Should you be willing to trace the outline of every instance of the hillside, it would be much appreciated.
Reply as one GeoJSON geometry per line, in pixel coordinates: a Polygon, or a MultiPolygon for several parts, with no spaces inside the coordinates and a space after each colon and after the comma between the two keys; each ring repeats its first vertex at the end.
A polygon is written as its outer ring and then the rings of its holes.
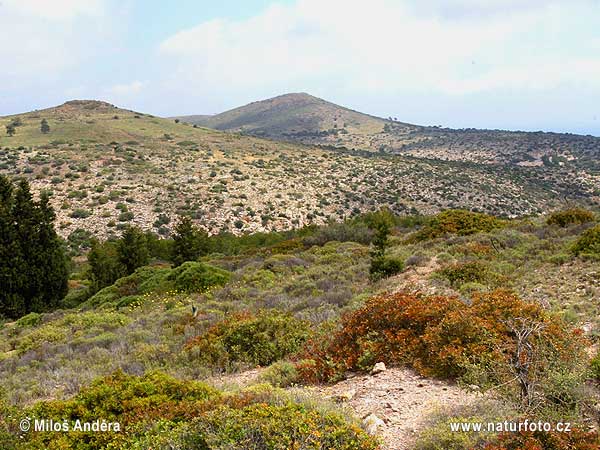
{"type": "Polygon", "coordinates": [[[591,169],[598,174],[600,151],[600,138],[558,133],[504,131],[500,130],[455,129],[412,125],[390,118],[384,119],[357,112],[303,93],[299,94],[288,94],[250,104],[213,116],[182,116],[180,120],[216,129],[237,132],[274,139],[377,152],[381,151],[424,158],[494,164],[507,164],[523,166],[546,166],[571,165],[580,169],[591,169]]]}
{"type": "Polygon", "coordinates": [[[396,212],[431,213],[447,208],[466,208],[513,216],[532,214],[558,207],[567,199],[578,202],[593,201],[600,185],[595,179],[568,166],[552,168],[520,167],[500,172],[488,165],[349,151],[278,142],[202,128],[123,109],[99,101],[71,101],[55,108],[0,118],[0,128],[18,119],[14,136],[0,134],[0,173],[28,177],[35,191],[50,190],[57,215],[57,230],[65,238],[78,229],[85,229],[103,238],[128,222],[165,234],[169,233],[177,215],[188,215],[212,234],[226,229],[237,233],[291,228],[341,218],[387,205],[396,212]],[[50,132],[45,134],[40,131],[41,119],[48,120],[50,132]]]}
{"type": "MultiPolygon", "coordinates": [[[[382,438],[381,450],[428,448],[472,449],[479,439],[492,440],[495,434],[449,434],[447,420],[517,420],[524,415],[513,395],[519,390],[514,377],[493,388],[485,378],[493,368],[481,363],[468,365],[459,385],[455,375],[427,375],[410,352],[411,340],[396,328],[379,337],[375,328],[367,335],[369,316],[354,325],[364,340],[345,340],[337,352],[356,351],[360,364],[325,385],[300,378],[304,352],[295,356],[310,334],[323,343],[331,340],[349,313],[371,311],[364,303],[407,295],[416,303],[422,294],[432,307],[447,298],[463,306],[457,311],[444,308],[420,312],[413,306],[407,309],[408,328],[417,330],[421,320],[434,321],[441,314],[444,326],[431,325],[434,334],[421,341],[432,346],[429,359],[445,361],[444,370],[450,371],[460,360],[451,355],[481,356],[481,340],[490,337],[478,328],[499,319],[498,328],[515,314],[526,314],[535,305],[543,305],[562,328],[581,327],[593,343],[598,341],[600,279],[595,260],[576,256],[570,248],[588,229],[598,229],[597,220],[558,227],[539,219],[503,221],[489,231],[478,230],[476,221],[457,231],[429,238],[443,220],[442,215],[427,221],[417,217],[396,218],[386,255],[405,262],[399,274],[375,281],[369,277],[370,238],[361,222],[332,225],[270,246],[256,245],[237,255],[214,253],[176,268],[158,260],[104,288],[83,303],[44,314],[32,313],[12,323],[0,323],[0,444],[4,427],[11,429],[11,422],[3,419],[3,394],[13,418],[40,413],[58,420],[66,410],[92,416],[110,411],[125,426],[123,435],[105,434],[115,448],[134,448],[132,441],[147,449],[149,440],[158,448],[194,448],[180,444],[189,426],[208,423],[205,435],[217,441],[230,438],[234,449],[274,449],[279,447],[238,442],[247,436],[258,440],[266,434],[280,440],[291,434],[284,431],[298,423],[298,435],[317,429],[312,439],[325,438],[334,428],[341,437],[347,433],[340,418],[351,422],[356,433],[361,418],[378,417],[362,424],[382,438]],[[184,273],[204,265],[229,275],[208,290],[196,290],[184,273]],[[490,309],[485,310],[484,322],[471,323],[466,317],[468,300],[489,294],[490,309]],[[508,315],[493,316],[494,308],[514,307],[515,300],[497,289],[509,289],[530,305],[528,310],[504,310],[508,315]],[[370,368],[381,358],[389,368],[369,375],[370,368]],[[400,365],[388,350],[407,352],[400,365]],[[295,415],[276,408],[303,405],[295,415]],[[212,404],[201,403],[205,392],[215,397],[212,404]],[[324,414],[303,422],[311,410],[324,414]],[[115,398],[125,403],[124,411],[114,406],[115,398]],[[209,413],[218,405],[217,416],[209,413]]],[[[591,378],[599,379],[600,372],[587,372],[588,358],[584,358],[559,377],[552,373],[537,374],[536,392],[554,409],[537,409],[530,413],[537,420],[554,420],[559,417],[584,427],[597,424],[599,392],[591,378]],[[552,404],[558,394],[571,402],[552,404]]],[[[2,448],[44,449],[75,448],[79,442],[95,442],[98,436],[65,433],[60,441],[51,442],[52,433],[28,433],[22,446],[9,446],[16,438],[2,448]]],[[[383,321],[374,309],[375,324],[384,325],[405,311],[401,309],[387,310],[383,321]]],[[[75,292],[85,290],[85,271],[71,277],[75,292]]],[[[317,361],[324,356],[321,351],[304,350],[317,361]]],[[[330,444],[314,445],[306,449],[339,448],[330,444]]],[[[354,444],[340,449],[375,449],[354,444]]],[[[341,367],[334,356],[327,367],[341,367]]],[[[446,218],[461,217],[455,212],[446,212],[446,218]]],[[[111,448],[105,443],[90,448],[111,448]]]]}

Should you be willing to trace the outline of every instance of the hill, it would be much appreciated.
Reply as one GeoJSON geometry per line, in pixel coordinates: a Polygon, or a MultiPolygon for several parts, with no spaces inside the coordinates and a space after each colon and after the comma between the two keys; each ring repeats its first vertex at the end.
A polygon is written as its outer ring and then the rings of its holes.
{"type": "MultiPolygon", "coordinates": [[[[498,171],[495,166],[459,161],[449,161],[281,142],[203,128],[116,107],[105,102],[77,100],[49,109],[0,118],[0,129],[11,123],[17,123],[14,135],[0,134],[0,173],[29,178],[35,191],[47,190],[52,193],[52,203],[56,210],[58,231],[64,238],[81,228],[104,238],[129,222],[168,235],[177,215],[188,215],[212,234],[225,229],[237,233],[286,229],[335,220],[386,206],[399,213],[433,213],[445,208],[465,208],[509,216],[529,215],[555,208],[565,201],[588,202],[596,198],[600,184],[597,179],[569,164],[553,167],[515,167],[509,171],[498,171]],[[46,118],[50,128],[48,133],[41,133],[40,124],[46,118]]],[[[348,110],[348,116],[364,117],[348,110]]]]}
{"type": "Polygon", "coordinates": [[[345,148],[408,155],[417,157],[494,164],[507,164],[525,166],[547,166],[571,164],[579,168],[599,170],[600,137],[556,133],[466,129],[454,129],[407,124],[392,118],[385,119],[364,114],[303,93],[299,94],[294,93],[256,102],[213,116],[181,116],[180,120],[216,129],[237,132],[274,139],[345,148]]]}

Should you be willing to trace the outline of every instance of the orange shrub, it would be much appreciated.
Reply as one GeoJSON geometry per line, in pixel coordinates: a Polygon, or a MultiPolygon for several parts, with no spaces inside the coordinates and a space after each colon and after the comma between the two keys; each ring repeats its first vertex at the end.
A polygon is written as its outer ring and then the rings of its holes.
{"type": "Polygon", "coordinates": [[[513,319],[526,319],[544,324],[540,339],[550,343],[558,358],[569,359],[581,354],[578,336],[568,332],[558,319],[545,313],[538,305],[524,302],[517,297],[505,291],[476,295],[469,306],[456,297],[430,296],[402,293],[389,294],[371,298],[360,308],[343,317],[339,328],[327,339],[323,336],[311,339],[305,346],[298,365],[299,376],[307,382],[332,381],[342,376],[347,370],[367,370],[378,360],[390,365],[408,364],[424,375],[453,378],[462,376],[468,366],[485,361],[509,361],[515,352],[513,337],[508,323],[513,319]]]}
{"type": "Polygon", "coordinates": [[[572,450],[596,450],[600,449],[600,441],[596,432],[586,432],[576,429],[569,432],[546,432],[542,431],[534,432],[521,432],[515,433],[511,432],[501,433],[498,437],[498,442],[487,444],[483,450],[563,450],[567,449],[572,450]]]}

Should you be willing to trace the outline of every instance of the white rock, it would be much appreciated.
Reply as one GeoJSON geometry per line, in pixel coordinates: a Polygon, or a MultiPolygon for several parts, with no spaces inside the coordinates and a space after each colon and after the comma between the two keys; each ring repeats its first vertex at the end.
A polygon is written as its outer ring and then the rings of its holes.
{"type": "Polygon", "coordinates": [[[377,362],[371,371],[371,375],[374,375],[385,371],[386,369],[384,362],[377,362]]]}
{"type": "Polygon", "coordinates": [[[363,419],[363,426],[366,432],[370,435],[376,435],[379,428],[384,427],[385,425],[384,421],[377,416],[375,414],[371,413],[363,419]]]}

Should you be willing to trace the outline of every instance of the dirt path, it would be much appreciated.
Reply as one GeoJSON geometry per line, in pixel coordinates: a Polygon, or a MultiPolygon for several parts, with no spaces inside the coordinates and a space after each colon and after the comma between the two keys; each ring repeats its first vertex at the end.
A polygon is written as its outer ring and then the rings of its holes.
{"type": "Polygon", "coordinates": [[[325,397],[343,398],[352,395],[351,399],[345,402],[358,418],[364,418],[370,414],[374,414],[386,423],[377,430],[384,442],[383,450],[401,450],[411,448],[416,436],[416,432],[423,424],[424,419],[436,406],[461,404],[471,401],[476,398],[475,394],[468,393],[457,386],[446,382],[424,378],[409,369],[392,368],[373,376],[367,375],[356,376],[331,386],[312,388],[325,397]]]}
{"type": "MultiPolygon", "coordinates": [[[[328,398],[337,401],[359,419],[363,419],[370,414],[374,414],[384,422],[376,431],[383,441],[382,450],[403,450],[412,448],[417,434],[429,412],[440,406],[467,403],[477,398],[476,394],[468,393],[457,386],[448,382],[423,378],[410,369],[400,368],[390,368],[375,375],[357,375],[330,386],[311,386],[302,388],[320,398],[328,398]]],[[[245,372],[214,378],[209,381],[217,387],[224,387],[228,385],[251,385],[257,381],[262,369],[254,369],[245,372]]]]}

